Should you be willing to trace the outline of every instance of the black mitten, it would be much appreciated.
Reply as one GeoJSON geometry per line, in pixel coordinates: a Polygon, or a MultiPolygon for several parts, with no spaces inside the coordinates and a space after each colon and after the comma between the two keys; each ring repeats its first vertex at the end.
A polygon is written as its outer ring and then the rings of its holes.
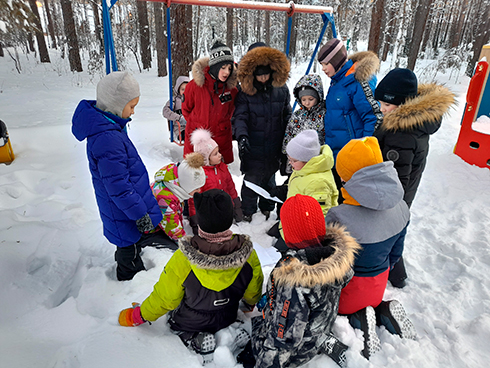
{"type": "Polygon", "coordinates": [[[140,233],[144,233],[150,231],[154,229],[154,227],[152,223],[152,221],[148,213],[145,214],[145,215],[136,221],[136,225],[138,230],[140,233]]]}

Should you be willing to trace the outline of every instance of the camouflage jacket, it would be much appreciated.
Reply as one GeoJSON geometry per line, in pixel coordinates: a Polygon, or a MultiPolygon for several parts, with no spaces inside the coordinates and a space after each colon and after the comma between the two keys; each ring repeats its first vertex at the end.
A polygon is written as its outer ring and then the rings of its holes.
{"type": "Polygon", "coordinates": [[[337,314],[340,292],[353,276],[352,265],[359,245],[341,226],[330,226],[327,230],[322,246],[297,250],[290,249],[276,265],[268,282],[266,296],[267,302],[262,312],[264,316],[252,318],[252,346],[256,360],[255,368],[276,367],[296,367],[306,363],[323,350],[323,345],[328,338],[337,314]]]}

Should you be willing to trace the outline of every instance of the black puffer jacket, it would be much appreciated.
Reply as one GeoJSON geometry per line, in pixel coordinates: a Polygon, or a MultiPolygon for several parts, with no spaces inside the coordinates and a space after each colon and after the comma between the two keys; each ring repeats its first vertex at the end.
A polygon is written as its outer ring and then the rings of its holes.
{"type": "Polygon", "coordinates": [[[251,152],[242,158],[241,167],[242,172],[267,170],[267,172],[278,170],[281,153],[282,142],[287,124],[291,115],[290,96],[288,88],[285,84],[289,76],[290,65],[284,53],[269,47],[258,47],[249,51],[240,61],[238,69],[238,76],[242,87],[235,100],[235,110],[233,120],[235,136],[238,140],[241,136],[246,136],[249,140],[251,152]],[[253,73],[258,65],[268,65],[272,68],[271,79],[263,86],[255,80],[253,73]]]}
{"type": "Polygon", "coordinates": [[[410,206],[414,198],[424,170],[429,149],[429,137],[441,127],[442,117],[455,102],[455,95],[445,87],[435,84],[423,84],[418,86],[418,95],[412,99],[408,100],[392,112],[384,116],[382,124],[376,129],[373,135],[378,138],[384,161],[392,160],[404,190],[404,200],[410,206]]]}

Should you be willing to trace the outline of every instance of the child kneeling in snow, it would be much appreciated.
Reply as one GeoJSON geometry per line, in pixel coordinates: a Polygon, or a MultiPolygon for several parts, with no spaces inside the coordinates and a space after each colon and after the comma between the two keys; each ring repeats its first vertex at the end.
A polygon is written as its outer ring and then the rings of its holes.
{"type": "Polygon", "coordinates": [[[318,202],[312,197],[298,194],[287,199],[281,209],[281,219],[283,226],[285,241],[289,249],[278,262],[272,272],[267,286],[262,315],[252,319],[252,342],[239,356],[238,360],[244,363],[244,367],[268,368],[295,367],[305,364],[320,353],[328,354],[339,366],[345,365],[345,352],[348,347],[336,339],[331,333],[337,314],[339,299],[342,289],[353,276],[352,266],[357,252],[360,248],[356,241],[340,226],[326,226],[322,210],[318,202]],[[253,356],[249,353],[252,347],[253,356]]]}
{"type": "MultiPolygon", "coordinates": [[[[240,300],[252,306],[259,300],[262,292],[263,275],[260,262],[248,235],[234,234],[229,229],[233,221],[233,204],[229,195],[220,189],[212,189],[203,193],[193,194],[199,225],[199,236],[187,236],[179,240],[179,248],[167,263],[152,293],[141,305],[126,309],[120,313],[119,322],[122,326],[137,326],[149,321],[154,321],[169,312],[168,323],[173,331],[178,334],[185,345],[203,356],[204,361],[210,361],[216,345],[214,334],[218,331],[231,325],[236,321],[240,300]]],[[[248,337],[245,330],[241,331],[248,337]]]]}
{"type": "MultiPolygon", "coordinates": [[[[190,137],[194,152],[202,154],[204,158],[204,164],[203,168],[206,176],[206,181],[204,185],[201,189],[201,192],[211,189],[222,189],[231,196],[234,204],[234,218],[237,223],[243,220],[243,214],[241,208],[241,201],[238,195],[232,178],[227,165],[222,160],[222,156],[219,151],[219,146],[211,137],[210,131],[203,129],[196,129],[190,137]]],[[[189,220],[195,236],[197,234],[197,218],[192,197],[189,201],[189,220]]]]}
{"type": "Polygon", "coordinates": [[[150,185],[159,205],[163,218],[159,224],[160,229],[163,230],[168,237],[168,245],[170,248],[177,249],[177,241],[181,238],[186,235],[183,224],[183,202],[191,198],[194,193],[198,192],[205,183],[206,179],[203,168],[204,160],[201,154],[197,153],[189,153],[181,163],[172,163],[161,168],[155,175],[155,182],[150,185]]]}
{"type": "Polygon", "coordinates": [[[344,203],[329,210],[325,219],[327,223],[337,223],[346,227],[347,231],[361,244],[362,248],[355,260],[354,269],[354,277],[342,291],[339,304],[339,314],[348,315],[351,326],[364,330],[364,344],[363,355],[367,358],[380,349],[380,341],[375,330],[376,324],[385,326],[388,331],[404,338],[415,338],[416,333],[401,304],[395,300],[383,302],[382,298],[387,284],[389,271],[398,262],[403,250],[405,236],[410,214],[407,204],[403,200],[403,189],[392,161],[384,162],[378,142],[375,137],[367,137],[360,139],[353,139],[340,150],[337,156],[336,169],[343,182],[342,192],[344,203]]]}

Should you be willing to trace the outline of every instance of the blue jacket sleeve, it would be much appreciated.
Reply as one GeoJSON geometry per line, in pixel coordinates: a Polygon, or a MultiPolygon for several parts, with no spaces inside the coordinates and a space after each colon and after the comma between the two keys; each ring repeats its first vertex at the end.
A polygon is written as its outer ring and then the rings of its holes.
{"type": "Polygon", "coordinates": [[[102,135],[95,140],[92,146],[92,154],[97,163],[98,170],[103,184],[107,192],[111,199],[122,212],[129,218],[136,221],[142,217],[147,213],[147,207],[141,197],[134,188],[134,184],[130,181],[129,168],[129,162],[125,145],[121,138],[119,140],[116,134],[108,132],[102,135]]]}
{"type": "Polygon", "coordinates": [[[375,125],[378,119],[373,110],[373,104],[378,104],[374,99],[374,93],[372,93],[370,97],[366,96],[361,83],[356,83],[355,91],[352,99],[354,106],[360,117],[362,122],[364,131],[363,136],[372,136],[373,134],[375,125]],[[367,101],[369,97],[371,101],[367,101]]]}

